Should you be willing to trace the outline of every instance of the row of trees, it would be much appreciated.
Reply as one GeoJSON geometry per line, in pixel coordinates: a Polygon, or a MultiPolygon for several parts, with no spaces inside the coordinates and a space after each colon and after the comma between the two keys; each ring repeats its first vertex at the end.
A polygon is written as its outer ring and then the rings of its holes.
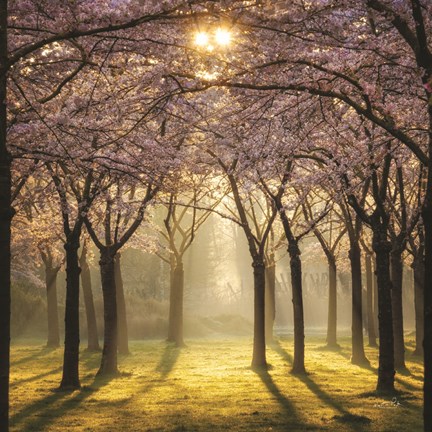
{"type": "MultiPolygon", "coordinates": [[[[361,282],[361,248],[376,261],[379,319],[379,362],[377,390],[393,392],[395,367],[404,367],[402,303],[402,260],[409,252],[416,275],[418,346],[424,324],[425,389],[425,430],[432,431],[432,330],[430,289],[432,265],[432,106],[431,99],[432,55],[428,38],[432,5],[421,0],[346,2],[294,2],[289,10],[275,2],[163,2],[116,1],[91,7],[85,2],[56,3],[29,1],[0,2],[0,119],[0,290],[0,428],[7,431],[10,315],[10,241],[13,200],[19,217],[41,214],[51,221],[56,213],[65,250],[66,286],[65,344],[61,389],[79,388],[79,253],[84,227],[100,253],[100,267],[104,305],[104,344],[99,374],[117,373],[119,278],[116,285],[118,254],[146,218],[148,207],[157,200],[168,207],[164,228],[172,263],[171,338],[181,345],[183,267],[181,258],[210,211],[236,221],[245,232],[254,274],[254,342],[252,366],[265,369],[265,303],[268,322],[274,311],[271,269],[276,245],[282,242],[289,253],[294,317],[294,373],[304,373],[304,329],[300,240],[312,232],[321,244],[329,262],[329,345],[336,345],[335,250],[344,235],[348,239],[352,281],[352,362],[367,362],[363,348],[361,282]],[[180,223],[186,208],[193,213],[186,229],[180,223]],[[217,44],[220,27],[231,35],[217,44]],[[274,223],[280,221],[281,242],[274,223]],[[195,40],[196,32],[207,35],[195,40]]],[[[47,250],[40,250],[47,268],[48,286],[58,266],[47,250]]]]}

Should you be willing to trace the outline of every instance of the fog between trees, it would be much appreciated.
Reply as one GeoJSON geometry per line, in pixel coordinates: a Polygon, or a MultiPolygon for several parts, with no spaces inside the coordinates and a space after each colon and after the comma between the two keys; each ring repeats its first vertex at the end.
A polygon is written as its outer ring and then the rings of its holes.
{"type": "MultiPolygon", "coordinates": [[[[253,312],[253,279],[243,232],[235,223],[223,219],[213,214],[199,231],[191,247],[185,254],[185,338],[208,337],[250,336],[252,330],[253,312]]],[[[139,251],[138,246],[127,248],[121,255],[122,274],[126,298],[129,335],[131,339],[166,338],[169,303],[169,265],[161,260],[155,253],[139,251]]],[[[31,279],[16,271],[14,279],[12,296],[12,330],[14,338],[36,337],[45,340],[47,331],[46,312],[46,299],[43,263],[39,261],[31,279]]],[[[304,266],[303,282],[304,286],[306,335],[326,334],[328,307],[328,271],[323,253],[313,235],[309,235],[302,243],[304,266]]],[[[286,252],[281,247],[277,254],[276,277],[276,310],[275,333],[279,335],[293,334],[293,322],[289,267],[286,252]]],[[[338,334],[349,335],[351,323],[350,295],[350,279],[347,259],[341,255],[340,265],[343,270],[338,273],[338,334]]],[[[404,322],[407,333],[415,329],[412,270],[406,265],[404,276],[404,322]]],[[[102,337],[103,311],[97,250],[91,248],[90,266],[100,337],[102,337]]],[[[57,290],[59,302],[59,321],[62,335],[65,294],[65,275],[63,267],[57,276],[57,290]]],[[[80,316],[83,344],[86,344],[87,332],[84,300],[81,294],[80,316]]],[[[366,306],[366,278],[364,273],[363,281],[364,301],[366,306]]]]}

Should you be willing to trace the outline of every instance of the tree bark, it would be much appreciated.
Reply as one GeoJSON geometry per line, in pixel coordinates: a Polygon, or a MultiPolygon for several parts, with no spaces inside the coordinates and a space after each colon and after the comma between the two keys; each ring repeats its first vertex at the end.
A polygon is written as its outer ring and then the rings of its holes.
{"type": "Polygon", "coordinates": [[[172,271],[170,289],[170,308],[169,313],[168,336],[168,341],[175,343],[177,347],[181,347],[185,346],[183,332],[183,308],[184,286],[184,271],[182,262],[178,262],[172,271]]]}
{"type": "Polygon", "coordinates": [[[380,341],[379,348],[379,361],[377,390],[384,392],[394,392],[394,377],[395,373],[394,366],[394,350],[393,329],[391,292],[392,286],[390,275],[390,262],[389,255],[391,250],[391,246],[387,239],[386,233],[378,229],[373,229],[373,246],[376,256],[376,270],[378,290],[379,328],[379,337],[380,341]]]}
{"type": "Polygon", "coordinates": [[[115,257],[115,279],[117,302],[118,335],[118,353],[125,355],[129,354],[128,337],[128,331],[127,318],[125,297],[123,281],[121,271],[121,264],[120,253],[117,253],[115,257]]]}
{"type": "Polygon", "coordinates": [[[373,276],[372,280],[373,284],[374,306],[374,315],[375,329],[375,333],[378,340],[379,338],[379,321],[378,314],[379,316],[378,297],[378,286],[376,272],[376,258],[374,258],[373,263],[373,276]]]}
{"type": "Polygon", "coordinates": [[[429,156],[428,177],[427,190],[422,212],[422,217],[424,226],[425,242],[425,254],[424,265],[425,269],[424,288],[424,338],[423,342],[424,360],[424,385],[423,389],[424,403],[424,430],[428,432],[432,432],[432,106],[429,107],[431,123],[430,128],[431,133],[429,149],[429,156]]]}
{"type": "Polygon", "coordinates": [[[403,315],[402,292],[403,274],[402,251],[393,249],[390,256],[391,266],[391,271],[392,293],[391,291],[392,308],[394,347],[394,367],[397,369],[402,369],[406,368],[405,363],[405,351],[404,336],[403,315]]]}
{"type": "Polygon", "coordinates": [[[337,283],[336,276],[337,274],[336,261],[327,256],[329,272],[329,289],[328,312],[327,337],[327,346],[330,348],[336,348],[339,346],[337,342],[337,283]]]}
{"type": "Polygon", "coordinates": [[[266,268],[265,273],[266,277],[265,284],[265,339],[267,344],[275,343],[274,342],[273,328],[276,314],[275,303],[275,296],[276,266],[273,260],[266,268]]]}
{"type": "MultiPolygon", "coordinates": [[[[251,366],[255,369],[267,369],[265,335],[265,274],[264,247],[273,222],[276,215],[276,208],[282,209],[281,196],[273,197],[275,208],[272,208],[272,213],[268,220],[259,242],[256,242],[248,221],[248,217],[243,204],[236,180],[233,175],[228,173],[227,167],[222,164],[228,176],[241,223],[246,237],[250,254],[252,258],[252,263],[254,278],[254,336],[252,362],[251,366]]],[[[281,211],[281,217],[287,217],[283,216],[281,211]]]]}
{"type": "Polygon", "coordinates": [[[168,329],[167,342],[175,342],[175,337],[174,314],[175,316],[174,309],[176,300],[175,299],[174,275],[174,273],[176,266],[175,261],[175,257],[173,253],[170,253],[170,280],[169,303],[168,329]]]}
{"type": "Polygon", "coordinates": [[[6,111],[7,76],[7,1],[3,0],[0,4],[0,431],[7,432],[9,427],[9,384],[10,362],[10,312],[11,256],[11,222],[13,215],[13,209],[11,203],[11,158],[6,145],[7,116],[6,111]]]}
{"type": "Polygon", "coordinates": [[[252,266],[253,266],[254,282],[254,336],[253,345],[252,368],[257,369],[267,369],[266,355],[265,332],[265,269],[264,260],[257,257],[255,257],[252,266]]]}
{"type": "Polygon", "coordinates": [[[423,345],[424,323],[424,292],[425,274],[423,248],[415,255],[413,264],[414,282],[414,289],[415,311],[415,327],[416,331],[415,346],[415,350],[413,354],[419,356],[423,355],[423,345]]]}
{"type": "Polygon", "coordinates": [[[294,330],[294,357],[292,373],[299,374],[305,374],[306,372],[304,362],[304,318],[303,307],[302,284],[302,269],[301,264],[300,251],[296,240],[291,239],[288,249],[290,257],[290,265],[291,275],[293,308],[294,330]]]}
{"type": "MultiPolygon", "coordinates": [[[[424,324],[423,343],[424,367],[423,407],[424,431],[428,432],[432,432],[432,106],[431,95],[427,92],[425,92],[428,103],[427,107],[428,111],[428,151],[426,193],[425,194],[422,209],[422,218],[425,238],[424,245],[424,301],[423,308],[424,312],[423,319],[424,324]]],[[[421,46],[422,52],[418,58],[427,58],[427,62],[428,66],[422,78],[424,84],[428,82],[432,79],[432,57],[426,41],[423,38],[421,46]]],[[[421,32],[424,25],[421,9],[420,2],[413,2],[414,15],[417,27],[421,32]]]]}
{"type": "Polygon", "coordinates": [[[363,364],[368,363],[364,350],[362,314],[362,287],[361,264],[361,253],[358,241],[351,240],[350,245],[349,258],[350,258],[352,282],[352,355],[351,362],[354,364],[363,364]]]}
{"type": "Polygon", "coordinates": [[[99,351],[100,349],[98,332],[97,323],[92,290],[91,275],[87,259],[87,246],[85,243],[80,257],[81,275],[81,279],[86,313],[87,327],[87,337],[88,341],[87,346],[87,351],[99,351]]]}
{"type": "Polygon", "coordinates": [[[60,267],[53,267],[51,260],[44,261],[45,267],[45,278],[47,294],[47,320],[48,328],[47,347],[51,347],[56,348],[60,346],[60,338],[58,314],[57,287],[57,277],[60,267]]]}
{"type": "Polygon", "coordinates": [[[288,251],[290,258],[290,265],[292,292],[294,332],[294,357],[292,373],[297,374],[306,374],[304,362],[304,346],[305,342],[304,325],[304,311],[303,307],[302,278],[301,255],[298,244],[298,240],[293,234],[291,229],[290,222],[287,216],[281,201],[275,200],[276,207],[279,212],[280,217],[288,243],[288,251]]]}
{"type": "Polygon", "coordinates": [[[116,296],[115,275],[114,254],[110,247],[105,247],[100,250],[100,266],[102,287],[104,307],[104,340],[101,363],[99,370],[97,375],[106,376],[118,374],[117,355],[117,342],[118,338],[117,319],[117,303],[116,296]]]}
{"type": "Polygon", "coordinates": [[[365,259],[366,280],[367,290],[367,311],[368,331],[369,347],[377,347],[376,336],[376,327],[374,311],[374,287],[373,280],[372,263],[372,259],[371,255],[367,253],[365,259]]]}
{"type": "Polygon", "coordinates": [[[79,346],[80,342],[79,327],[79,282],[80,270],[78,257],[79,241],[79,234],[69,236],[64,247],[66,251],[66,294],[65,317],[65,343],[63,367],[63,371],[60,389],[75,389],[80,388],[79,371],[79,346]]]}

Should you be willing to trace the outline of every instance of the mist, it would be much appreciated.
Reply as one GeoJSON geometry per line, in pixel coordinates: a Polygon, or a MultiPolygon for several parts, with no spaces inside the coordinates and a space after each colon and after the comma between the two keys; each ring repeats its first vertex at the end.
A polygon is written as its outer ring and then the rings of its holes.
{"type": "MultiPolygon", "coordinates": [[[[236,223],[222,219],[216,215],[212,215],[202,227],[184,257],[185,288],[184,293],[184,332],[186,338],[252,337],[253,329],[253,274],[244,233],[236,223]]],[[[149,339],[163,339],[167,338],[169,308],[170,266],[155,254],[130,247],[121,254],[121,268],[125,295],[129,336],[132,340],[149,339]]],[[[313,236],[308,236],[302,242],[304,311],[306,336],[326,335],[328,313],[328,269],[324,255],[313,236]]],[[[14,279],[12,303],[12,333],[14,338],[45,338],[47,330],[46,296],[43,281],[43,269],[41,263],[34,278],[30,279],[21,273],[14,279]]],[[[276,252],[276,310],[274,330],[276,336],[292,336],[294,330],[289,262],[286,250],[282,247],[276,252]]],[[[348,263],[341,258],[341,269],[337,277],[337,327],[339,336],[349,336],[352,316],[351,301],[351,287],[348,263]]],[[[98,327],[99,337],[103,338],[103,303],[97,250],[92,247],[90,262],[92,285],[98,327]]],[[[409,333],[415,329],[415,316],[413,296],[413,276],[411,268],[405,265],[403,306],[405,330],[409,333]]],[[[64,315],[65,293],[65,272],[60,270],[57,279],[59,314],[60,318],[64,315]]],[[[80,329],[82,340],[87,341],[87,331],[84,300],[81,294],[80,303],[80,329]]],[[[363,272],[363,302],[366,306],[366,276],[363,272]]],[[[364,332],[367,328],[367,314],[364,306],[364,332]]],[[[60,332],[64,331],[63,319],[59,320],[60,332]]]]}

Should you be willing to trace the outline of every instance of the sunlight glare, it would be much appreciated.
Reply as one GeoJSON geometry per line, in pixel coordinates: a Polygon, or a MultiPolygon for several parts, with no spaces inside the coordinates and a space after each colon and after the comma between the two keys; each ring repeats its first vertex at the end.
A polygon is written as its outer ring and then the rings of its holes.
{"type": "Polygon", "coordinates": [[[206,32],[200,32],[196,34],[195,39],[195,44],[199,46],[204,46],[208,45],[209,41],[209,38],[206,32]]]}
{"type": "Polygon", "coordinates": [[[221,28],[219,28],[216,32],[216,33],[215,37],[218,44],[221,45],[228,45],[231,41],[231,34],[228,30],[221,28]]]}

